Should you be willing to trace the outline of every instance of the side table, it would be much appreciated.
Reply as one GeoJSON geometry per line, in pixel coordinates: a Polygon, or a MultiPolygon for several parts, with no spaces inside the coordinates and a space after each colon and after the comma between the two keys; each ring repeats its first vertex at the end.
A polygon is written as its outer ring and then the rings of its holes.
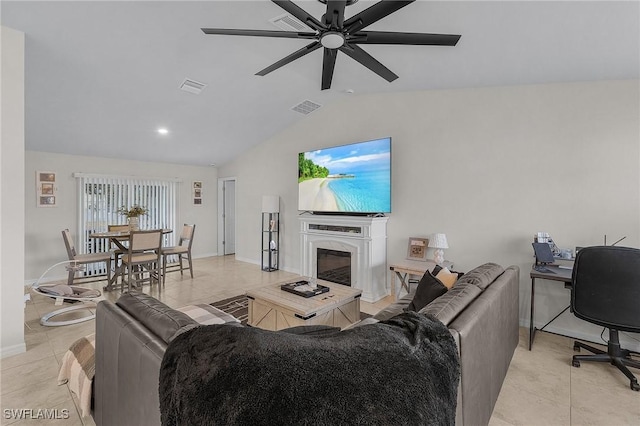
{"type": "MultiPolygon", "coordinates": [[[[431,260],[424,261],[402,260],[391,264],[389,266],[390,271],[394,272],[391,277],[391,289],[396,300],[399,298],[399,293],[403,287],[409,294],[410,289],[408,277],[412,275],[422,277],[427,270],[432,271],[437,264],[431,260]],[[396,278],[400,280],[400,286],[396,287],[396,278]]],[[[451,269],[453,266],[453,262],[448,261],[444,261],[441,266],[451,269]]]]}

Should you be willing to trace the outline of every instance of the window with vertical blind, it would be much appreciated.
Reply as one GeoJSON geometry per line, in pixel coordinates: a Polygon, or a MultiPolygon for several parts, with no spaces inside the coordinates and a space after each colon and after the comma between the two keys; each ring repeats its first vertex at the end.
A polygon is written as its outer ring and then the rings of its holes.
{"type": "MultiPolygon", "coordinates": [[[[108,251],[111,243],[106,239],[94,239],[89,236],[95,232],[106,232],[109,225],[127,224],[127,217],[117,212],[123,205],[127,210],[135,204],[147,208],[147,214],[138,217],[140,229],[156,229],[165,228],[176,229],[178,194],[178,183],[177,179],[157,178],[146,178],[126,176],[116,176],[75,173],[74,176],[77,180],[78,222],[78,229],[76,243],[78,253],[91,253],[108,251]]],[[[94,268],[89,267],[86,272],[90,275],[105,272],[98,269],[104,269],[104,264],[95,264],[94,268]]],[[[173,245],[175,238],[174,233],[164,234],[163,246],[173,245]]]]}

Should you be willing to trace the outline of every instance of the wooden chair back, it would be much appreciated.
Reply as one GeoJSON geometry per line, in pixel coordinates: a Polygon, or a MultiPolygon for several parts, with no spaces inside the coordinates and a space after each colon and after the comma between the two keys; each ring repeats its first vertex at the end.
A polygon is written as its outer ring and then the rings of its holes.
{"type": "Polygon", "coordinates": [[[62,234],[69,260],[74,260],[77,254],[73,240],[70,232],[69,229],[62,230],[62,234]]]}
{"type": "Polygon", "coordinates": [[[191,250],[192,243],[195,230],[195,224],[193,225],[184,224],[182,230],[180,237],[179,245],[182,246],[188,246],[188,249],[191,250]]]}
{"type": "Polygon", "coordinates": [[[162,230],[145,230],[143,231],[131,231],[129,239],[129,253],[155,250],[159,251],[162,245],[162,230]]]}

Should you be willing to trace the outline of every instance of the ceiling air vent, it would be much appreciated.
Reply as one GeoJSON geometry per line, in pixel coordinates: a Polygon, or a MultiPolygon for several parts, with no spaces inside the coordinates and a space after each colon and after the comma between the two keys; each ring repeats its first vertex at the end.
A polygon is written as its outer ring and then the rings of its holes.
{"type": "Polygon", "coordinates": [[[312,112],[321,107],[321,105],[316,103],[309,100],[306,100],[301,103],[291,108],[292,110],[300,113],[306,115],[312,112]]]}
{"type": "Polygon", "coordinates": [[[278,28],[285,31],[293,31],[297,32],[304,31],[309,31],[307,32],[314,31],[299,20],[293,16],[289,14],[286,14],[272,18],[268,21],[278,28]]]}
{"type": "Polygon", "coordinates": [[[188,78],[184,80],[180,86],[180,89],[188,92],[196,94],[200,94],[201,92],[207,85],[203,83],[192,80],[188,78]]]}

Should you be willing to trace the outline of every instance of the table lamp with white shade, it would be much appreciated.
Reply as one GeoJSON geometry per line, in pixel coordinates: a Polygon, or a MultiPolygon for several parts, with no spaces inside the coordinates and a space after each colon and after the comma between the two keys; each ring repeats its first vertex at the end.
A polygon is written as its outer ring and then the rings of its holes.
{"type": "Polygon", "coordinates": [[[446,234],[442,233],[433,234],[429,240],[428,247],[436,249],[434,253],[434,262],[437,264],[442,264],[444,261],[444,249],[449,248],[447,241],[446,234]]]}

